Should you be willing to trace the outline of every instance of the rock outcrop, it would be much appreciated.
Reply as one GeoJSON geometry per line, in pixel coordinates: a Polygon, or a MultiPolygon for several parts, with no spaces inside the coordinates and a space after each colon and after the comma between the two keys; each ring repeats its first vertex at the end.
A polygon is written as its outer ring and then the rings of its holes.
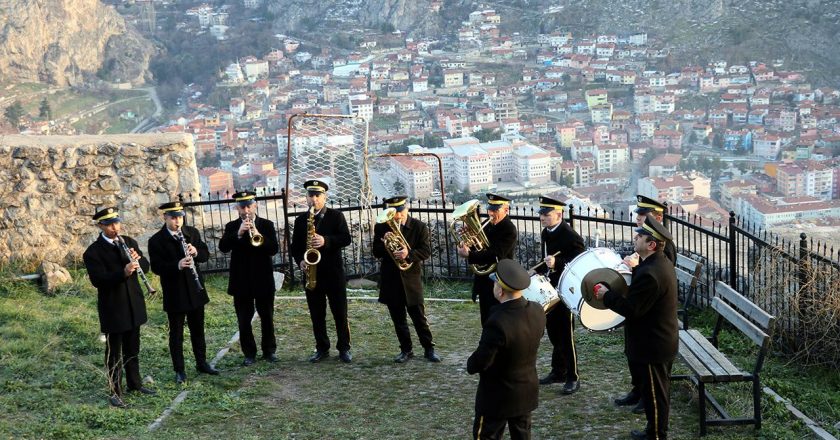
{"type": "Polygon", "coordinates": [[[107,6],[96,0],[7,0],[0,3],[0,78],[20,82],[44,82],[58,85],[79,84],[86,78],[96,75],[109,82],[141,84],[147,79],[149,62],[154,47],[125,21],[111,6],[107,6]]]}

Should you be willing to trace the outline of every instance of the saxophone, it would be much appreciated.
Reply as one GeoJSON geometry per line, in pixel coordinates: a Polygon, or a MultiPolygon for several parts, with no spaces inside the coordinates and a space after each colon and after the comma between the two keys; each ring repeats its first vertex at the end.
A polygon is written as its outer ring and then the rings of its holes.
{"type": "Polygon", "coordinates": [[[311,290],[315,289],[317,282],[316,278],[317,266],[321,259],[321,255],[319,251],[311,245],[313,239],[316,233],[314,222],[315,218],[315,208],[311,206],[307,223],[308,246],[304,256],[304,261],[306,265],[306,289],[311,290]]]}

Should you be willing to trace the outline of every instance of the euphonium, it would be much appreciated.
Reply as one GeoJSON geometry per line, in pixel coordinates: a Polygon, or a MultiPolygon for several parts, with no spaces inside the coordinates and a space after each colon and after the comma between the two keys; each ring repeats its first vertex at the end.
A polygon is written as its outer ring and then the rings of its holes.
{"type": "Polygon", "coordinates": [[[310,208],[307,224],[308,247],[304,255],[304,261],[306,265],[306,275],[307,279],[306,284],[306,289],[310,290],[315,289],[317,282],[316,278],[317,266],[321,259],[321,255],[317,248],[312,247],[312,240],[316,233],[314,222],[315,218],[315,208],[314,206],[310,208]]]}
{"type": "Polygon", "coordinates": [[[401,271],[407,270],[414,264],[403,259],[395,257],[393,253],[402,249],[409,251],[410,247],[400,229],[400,224],[394,219],[396,212],[396,208],[387,208],[380,213],[376,218],[377,223],[384,223],[388,225],[391,230],[392,234],[386,234],[383,238],[386,249],[388,253],[401,271]]]}
{"type": "Polygon", "coordinates": [[[248,215],[246,215],[246,219],[250,222],[249,229],[249,234],[250,242],[252,246],[257,247],[262,245],[264,241],[264,236],[257,230],[255,223],[255,217],[252,213],[248,215]]]}
{"type": "MultiPolygon", "coordinates": [[[[483,229],[489,223],[489,219],[482,224],[479,218],[478,209],[480,202],[477,200],[470,200],[456,207],[453,213],[453,221],[450,227],[454,236],[458,237],[460,244],[468,246],[473,251],[479,251],[489,248],[489,241],[483,229]],[[462,227],[457,227],[458,222],[464,223],[462,227]]],[[[471,264],[470,268],[476,275],[486,275],[495,271],[496,263],[482,266],[471,264]]]]}

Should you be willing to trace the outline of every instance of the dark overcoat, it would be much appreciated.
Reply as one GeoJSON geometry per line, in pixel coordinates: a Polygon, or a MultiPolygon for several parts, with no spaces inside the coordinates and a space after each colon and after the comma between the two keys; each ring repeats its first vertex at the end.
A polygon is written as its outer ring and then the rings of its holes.
{"type": "MultiPolygon", "coordinates": [[[[106,333],[120,333],[135,329],[147,322],[147,315],[145,302],[142,289],[136,271],[127,278],[124,273],[124,267],[129,263],[129,259],[119,247],[110,243],[100,234],[96,241],[89,246],[83,254],[83,258],[89,278],[93,286],[98,289],[97,308],[99,317],[101,332],[106,333]]],[[[142,270],[147,273],[149,269],[149,263],[140,250],[137,242],[133,238],[123,235],[122,237],[128,247],[135,249],[140,256],[139,263],[142,270]]]]}
{"type": "Polygon", "coordinates": [[[219,242],[218,249],[224,253],[231,252],[230,261],[228,295],[250,298],[273,296],[275,292],[273,257],[278,251],[278,244],[276,232],[273,222],[264,218],[256,217],[254,223],[257,229],[264,238],[263,244],[259,246],[252,246],[249,234],[245,233],[242,237],[238,237],[238,231],[242,223],[242,219],[237,219],[226,224],[223,235],[219,242]]]}
{"type": "MultiPolygon", "coordinates": [[[[351,236],[343,213],[337,210],[325,207],[315,219],[315,229],[318,234],[324,237],[324,245],[318,249],[322,258],[316,268],[317,289],[346,289],[346,280],[341,250],[350,244],[351,236]]],[[[308,232],[307,223],[309,216],[308,212],[298,216],[295,220],[291,246],[292,256],[298,267],[303,259],[308,243],[308,232]]]]}
{"type": "Polygon", "coordinates": [[[493,306],[483,328],[478,348],[472,353],[467,362],[467,370],[469,374],[480,373],[480,378],[475,403],[476,414],[494,418],[506,418],[528,414],[538,407],[538,380],[536,368],[536,361],[538,349],[545,327],[545,313],[540,305],[522,297],[493,306]]]}
{"type": "Polygon", "coordinates": [[[560,277],[567,264],[585,250],[584,242],[581,236],[575,231],[571,227],[564,219],[553,231],[549,232],[547,228],[544,228],[541,233],[541,238],[542,248],[540,256],[552,255],[559,250],[560,254],[556,255],[554,267],[550,272],[545,264],[539,266],[536,270],[537,273],[545,274],[548,273],[548,277],[553,286],[557,286],[560,277]]]}
{"type": "Polygon", "coordinates": [[[630,362],[647,363],[664,363],[674,361],[678,348],[677,295],[677,281],[674,267],[663,252],[656,252],[640,262],[633,270],[631,284],[626,298],[612,291],[608,291],[604,297],[604,303],[608,308],[625,317],[625,352],[630,362]]]}
{"type": "MultiPolygon", "coordinates": [[[[484,231],[489,243],[488,247],[479,251],[471,251],[467,259],[468,264],[476,264],[483,267],[489,264],[493,264],[502,259],[513,259],[518,236],[516,227],[510,219],[510,216],[506,216],[497,224],[488,223],[484,229],[484,231]]],[[[474,298],[482,291],[487,291],[488,287],[492,287],[493,282],[489,278],[489,274],[485,275],[475,275],[472,290],[474,298]]]]}
{"type": "Polygon", "coordinates": [[[381,239],[387,232],[391,232],[390,227],[385,223],[375,225],[372,249],[373,256],[381,260],[379,288],[380,287],[379,302],[387,304],[400,295],[404,295],[406,305],[411,306],[423,303],[422,266],[422,261],[428,258],[431,254],[430,236],[428,227],[420,220],[410,217],[400,229],[410,248],[407,261],[413,264],[408,270],[400,271],[381,239]]]}
{"type": "MultiPolygon", "coordinates": [[[[199,289],[195,282],[191,269],[179,269],[178,262],[185,256],[182,244],[164,226],[149,239],[148,248],[151,270],[160,277],[163,294],[163,310],[170,313],[185,313],[202,307],[210,301],[205,289],[199,289]]],[[[199,232],[196,228],[184,225],[181,229],[186,242],[193,245],[198,253],[192,258],[196,264],[208,261],[209,257],[208,247],[203,241],[199,232]]],[[[203,275],[198,271],[200,283],[204,286],[203,275]]]]}

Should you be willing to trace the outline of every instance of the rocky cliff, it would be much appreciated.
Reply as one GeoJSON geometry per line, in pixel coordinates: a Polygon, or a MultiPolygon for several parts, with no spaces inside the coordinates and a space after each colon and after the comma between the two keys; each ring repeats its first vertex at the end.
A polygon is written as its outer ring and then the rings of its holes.
{"type": "Polygon", "coordinates": [[[0,3],[0,78],[20,82],[26,81],[43,82],[59,85],[80,83],[85,78],[96,74],[105,81],[143,83],[146,79],[149,60],[153,52],[153,46],[136,32],[112,7],[104,5],[97,0],[5,0],[0,3]]]}

